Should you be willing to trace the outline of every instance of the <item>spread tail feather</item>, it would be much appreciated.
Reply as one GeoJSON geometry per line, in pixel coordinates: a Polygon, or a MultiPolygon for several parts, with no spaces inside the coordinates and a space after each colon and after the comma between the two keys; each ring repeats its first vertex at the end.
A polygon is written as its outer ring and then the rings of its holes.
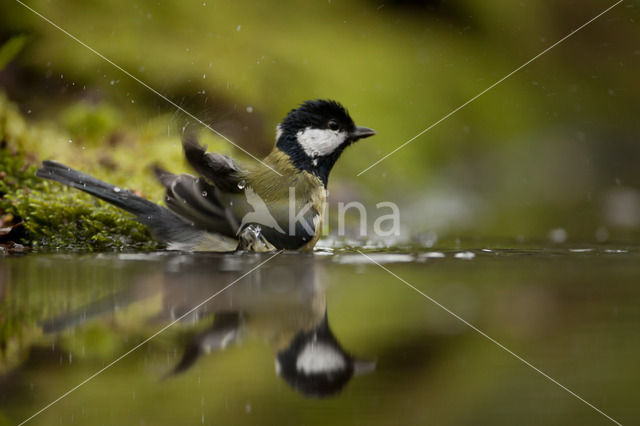
{"type": "Polygon", "coordinates": [[[112,204],[137,216],[145,215],[156,214],[161,207],[150,201],[136,195],[128,191],[102,181],[54,161],[44,161],[42,167],[36,171],[36,176],[42,178],[56,181],[83,191],[112,204]]]}
{"type": "Polygon", "coordinates": [[[138,221],[149,227],[154,237],[166,243],[179,245],[185,249],[189,249],[193,245],[202,239],[202,231],[195,229],[192,225],[169,210],[135,194],[95,178],[54,161],[44,161],[41,168],[37,170],[36,175],[41,178],[52,180],[79,189],[118,207],[135,215],[138,221]]]}

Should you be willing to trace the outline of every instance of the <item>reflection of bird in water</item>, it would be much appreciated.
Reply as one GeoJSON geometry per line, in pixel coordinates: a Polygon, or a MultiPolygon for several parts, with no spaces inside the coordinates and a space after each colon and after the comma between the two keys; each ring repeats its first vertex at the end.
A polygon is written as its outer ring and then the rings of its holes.
{"type": "Polygon", "coordinates": [[[255,256],[173,255],[163,258],[164,272],[158,269],[158,263],[150,262],[143,264],[136,278],[121,292],[100,298],[83,306],[41,323],[44,332],[55,334],[117,311],[122,312],[129,305],[162,294],[162,310],[154,315],[151,320],[164,323],[178,319],[185,325],[214,320],[209,328],[190,337],[180,360],[164,378],[188,371],[205,354],[221,351],[250,337],[257,337],[269,344],[275,356],[277,374],[295,390],[306,396],[319,397],[336,394],[357,374],[374,370],[376,364],[358,360],[343,349],[329,327],[324,287],[315,269],[316,256],[300,254],[282,254],[232,286],[222,290],[249,270],[259,261],[255,256]],[[193,312],[194,307],[219,292],[217,296],[193,312]]]}
{"type": "MultiPolygon", "coordinates": [[[[273,350],[276,360],[276,373],[295,390],[306,396],[313,397],[329,396],[337,393],[356,375],[374,370],[376,363],[358,360],[343,349],[330,328],[327,313],[324,286],[318,283],[314,267],[314,257],[297,255],[293,258],[280,258],[261,269],[259,279],[249,285],[241,285],[230,288],[224,299],[215,300],[207,311],[214,314],[213,324],[206,330],[192,337],[187,344],[181,359],[166,377],[187,371],[205,354],[223,350],[231,344],[240,342],[244,336],[257,336],[266,341],[273,350]]],[[[183,310],[172,301],[181,299],[170,297],[166,308],[179,312],[183,310]]]]}
{"type": "Polygon", "coordinates": [[[224,312],[216,314],[213,326],[204,332],[199,334],[187,344],[186,348],[180,361],[166,377],[184,372],[194,365],[195,363],[203,354],[226,349],[228,345],[237,341],[239,335],[242,319],[240,314],[235,312],[227,313],[224,312]]]}
{"type": "MultiPolygon", "coordinates": [[[[375,369],[375,362],[358,360],[345,351],[335,337],[330,329],[326,312],[312,329],[299,329],[285,347],[276,352],[276,373],[298,392],[309,397],[326,397],[339,392],[350,380],[355,375],[371,372],[375,369]]],[[[166,377],[184,372],[193,366],[202,355],[215,351],[220,351],[239,338],[244,321],[241,314],[237,312],[216,314],[212,327],[190,340],[179,362],[166,377]]],[[[285,330],[274,330],[278,335],[285,330]]]]}
{"type": "Polygon", "coordinates": [[[357,360],[344,351],[330,329],[326,312],[321,322],[309,331],[300,331],[291,342],[287,348],[279,352],[276,357],[276,373],[296,390],[306,396],[320,397],[332,395],[340,391],[354,375],[370,372],[375,369],[375,362],[357,360]]]}

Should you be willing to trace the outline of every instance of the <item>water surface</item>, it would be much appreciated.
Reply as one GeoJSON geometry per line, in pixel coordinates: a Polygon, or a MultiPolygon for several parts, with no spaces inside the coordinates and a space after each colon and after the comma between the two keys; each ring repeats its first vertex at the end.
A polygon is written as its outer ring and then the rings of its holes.
{"type": "Polygon", "coordinates": [[[436,250],[414,249],[367,253],[370,259],[355,251],[318,252],[314,254],[238,255],[162,253],[140,254],[34,254],[0,259],[0,324],[2,328],[0,368],[0,424],[18,424],[99,371],[105,370],[32,419],[29,424],[450,424],[611,424],[606,418],[433,302],[442,305],[621,423],[637,425],[640,420],[638,355],[640,351],[640,250],[633,247],[608,247],[570,248],[436,250]]]}

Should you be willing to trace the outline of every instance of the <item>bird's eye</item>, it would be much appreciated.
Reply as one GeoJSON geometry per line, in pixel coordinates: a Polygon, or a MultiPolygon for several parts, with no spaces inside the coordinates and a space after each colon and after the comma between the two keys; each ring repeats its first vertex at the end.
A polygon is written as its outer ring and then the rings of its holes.
{"type": "Polygon", "coordinates": [[[339,129],[339,127],[338,123],[334,120],[330,120],[328,123],[328,128],[334,131],[335,131],[339,129]]]}

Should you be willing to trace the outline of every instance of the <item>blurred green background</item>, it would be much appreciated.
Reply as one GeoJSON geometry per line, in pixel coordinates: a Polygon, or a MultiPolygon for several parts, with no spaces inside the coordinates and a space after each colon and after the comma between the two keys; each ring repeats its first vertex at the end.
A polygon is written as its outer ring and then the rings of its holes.
{"type": "MultiPolygon", "coordinates": [[[[627,0],[361,176],[355,175],[615,3],[595,0],[533,1],[436,0],[279,2],[35,1],[28,5],[257,156],[272,149],[276,125],[295,105],[310,98],[334,98],[347,106],[357,123],[377,129],[377,136],[351,147],[339,161],[328,184],[333,209],[339,201],[361,201],[370,206],[370,227],[379,201],[395,201],[401,209],[402,236],[388,244],[410,240],[429,247],[544,246],[539,251],[472,251],[476,258],[469,262],[444,249],[445,260],[407,252],[385,259],[391,269],[625,424],[639,417],[635,399],[639,372],[633,367],[638,350],[638,250],[621,243],[636,243],[640,235],[640,83],[640,1],[627,0]],[[612,244],[584,253],[574,249],[595,242],[612,244]],[[548,242],[570,244],[571,250],[548,248],[548,242]]],[[[333,329],[348,351],[379,360],[376,373],[355,379],[338,398],[320,402],[301,398],[274,375],[272,351],[258,338],[202,361],[194,370],[172,381],[159,381],[183,350],[186,336],[202,325],[180,325],[38,419],[39,423],[117,423],[123,418],[143,421],[206,422],[229,418],[236,423],[315,421],[436,424],[598,424],[603,418],[414,293],[382,270],[337,251],[333,257],[311,256],[323,286],[333,329]]],[[[180,128],[193,120],[17,2],[0,0],[0,174],[0,229],[24,218],[28,232],[56,247],[69,248],[72,239],[95,248],[142,247],[148,235],[123,214],[82,195],[33,180],[34,166],[42,159],[53,158],[161,202],[162,191],[147,167],[157,161],[173,171],[187,170],[180,147],[180,128]]],[[[208,257],[160,253],[157,260],[128,254],[76,257],[65,255],[0,258],[0,425],[23,419],[157,330],[163,299],[153,296],[54,336],[42,334],[40,321],[114,295],[143,275],[152,289],[183,281],[160,275],[193,258],[212,267],[206,285],[226,284],[208,257]]],[[[200,136],[210,149],[253,161],[205,129],[200,136]]],[[[222,256],[220,270],[251,260],[251,256],[222,256]]],[[[304,258],[292,255],[282,264],[293,269],[304,258]]],[[[166,300],[182,300],[180,293],[167,293],[166,300]]]]}
{"type": "MultiPolygon", "coordinates": [[[[402,238],[431,242],[463,238],[488,238],[512,241],[634,242],[640,234],[640,156],[638,108],[640,104],[640,41],[638,1],[625,1],[362,176],[356,174],[613,4],[605,1],[482,1],[476,0],[264,2],[202,0],[189,2],[125,1],[30,1],[28,5],[256,155],[265,155],[273,145],[275,125],[297,104],[311,98],[334,98],[347,106],[357,123],[375,128],[379,134],[349,149],[338,164],[329,183],[331,202],[359,200],[372,206],[385,199],[401,206],[402,238]]],[[[0,74],[0,88],[26,119],[27,127],[54,129],[47,137],[29,137],[28,149],[39,159],[53,158],[138,190],[159,201],[162,193],[146,167],[157,159],[173,170],[184,170],[179,144],[179,130],[190,118],[15,1],[3,0],[0,18],[0,40],[19,39],[22,49],[0,74]]],[[[247,158],[207,130],[201,136],[211,149],[247,158]]]]}

